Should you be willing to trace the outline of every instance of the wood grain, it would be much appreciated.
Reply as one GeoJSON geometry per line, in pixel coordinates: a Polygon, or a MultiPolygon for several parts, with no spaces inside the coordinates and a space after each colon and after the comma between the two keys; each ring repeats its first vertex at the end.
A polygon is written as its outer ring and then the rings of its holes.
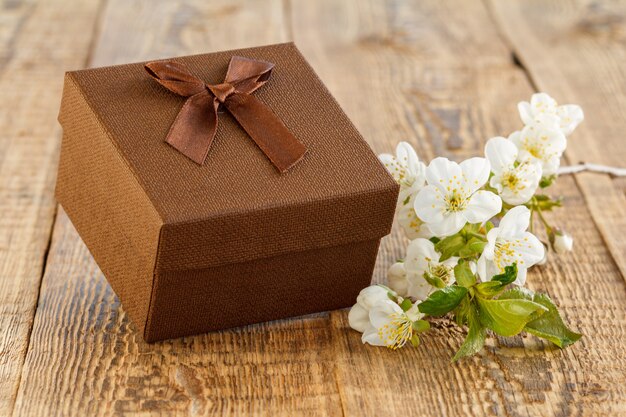
{"type": "MultiPolygon", "coordinates": [[[[625,261],[615,242],[610,251],[605,242],[609,236],[589,204],[589,196],[579,178],[562,177],[552,192],[565,196],[566,206],[553,219],[576,235],[576,250],[532,271],[528,286],[549,293],[560,306],[567,321],[586,336],[573,347],[562,351],[531,336],[490,339],[483,354],[454,365],[448,361],[463,340],[464,332],[439,320],[420,348],[394,352],[362,345],[359,334],[348,328],[346,311],[336,311],[148,345],[143,343],[63,211],[58,212],[13,416],[206,415],[369,415],[516,416],[617,415],[626,413],[626,358],[623,352],[626,330],[626,285],[618,266],[625,261]]],[[[511,48],[491,10],[481,2],[335,0],[267,2],[140,1],[109,0],[101,15],[102,27],[89,64],[96,66],[285,41],[293,38],[376,152],[391,151],[399,139],[411,142],[425,161],[439,154],[457,159],[478,155],[486,139],[520,127],[514,105],[534,92],[528,73],[511,59],[511,48]]],[[[383,283],[389,263],[402,256],[406,242],[398,229],[384,241],[373,279],[383,283]]],[[[602,131],[595,128],[573,134],[582,150],[600,142],[602,131]]],[[[577,89],[570,101],[576,101],[586,93],[577,89]]],[[[15,335],[10,341],[24,343],[24,335],[15,335]]]]}
{"type": "MultiPolygon", "coordinates": [[[[626,129],[626,76],[626,2],[590,1],[555,1],[548,5],[543,1],[495,1],[492,5],[496,21],[538,89],[549,92],[560,101],[574,102],[584,107],[585,121],[576,132],[576,136],[569,141],[566,156],[571,163],[590,162],[622,167],[626,158],[626,149],[624,145],[624,133],[626,129]]],[[[624,276],[626,276],[626,217],[626,181],[612,181],[609,176],[585,173],[575,176],[593,217],[624,276]]]]}
{"type": "Polygon", "coordinates": [[[63,1],[25,2],[0,2],[0,251],[0,415],[10,414],[17,391],[37,301],[44,260],[49,243],[56,203],[53,194],[60,131],[56,120],[64,70],[84,65],[98,10],[98,2],[77,2],[72,6],[63,1]]]}
{"type": "MultiPolygon", "coordinates": [[[[275,415],[286,409],[292,415],[340,415],[340,403],[333,375],[333,348],[328,314],[315,315],[304,320],[294,319],[149,345],[143,342],[121,308],[117,299],[62,210],[58,214],[23,376],[16,404],[15,415],[75,415],[79,416],[134,415],[275,415]]],[[[109,2],[104,13],[102,33],[94,51],[91,65],[96,66],[286,41],[283,5],[280,1],[265,3],[250,1],[227,3],[149,1],[134,3],[120,0],[109,2]],[[262,26],[255,23],[257,19],[268,24],[262,26]]]]}
{"type": "MultiPolygon", "coordinates": [[[[575,233],[578,245],[574,254],[557,258],[545,267],[534,269],[529,279],[529,287],[548,292],[558,301],[568,322],[587,335],[580,343],[563,352],[531,336],[491,339],[485,352],[475,358],[452,366],[448,361],[462,340],[462,334],[442,323],[425,340],[420,349],[397,352],[363,347],[357,335],[348,329],[345,312],[331,312],[337,348],[336,373],[346,415],[532,415],[595,415],[626,412],[626,393],[620,383],[626,370],[623,352],[626,293],[622,278],[585,204],[585,200],[572,178],[562,178],[553,193],[565,195],[566,207],[558,213],[558,223],[575,233]]],[[[516,66],[487,9],[479,2],[344,2],[321,1],[293,3],[294,39],[376,151],[389,151],[399,139],[410,141],[425,160],[441,154],[456,159],[481,154],[483,142],[492,135],[507,134],[520,126],[515,103],[530,96],[533,91],[523,70],[516,66]]],[[[385,268],[396,259],[404,256],[401,234],[396,234],[385,242],[375,279],[383,282],[385,268]]]]}

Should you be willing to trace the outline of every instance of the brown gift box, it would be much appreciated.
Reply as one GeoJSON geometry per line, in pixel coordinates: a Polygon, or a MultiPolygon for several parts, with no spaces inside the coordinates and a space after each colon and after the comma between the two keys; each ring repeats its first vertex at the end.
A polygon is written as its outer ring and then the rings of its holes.
{"type": "Polygon", "coordinates": [[[381,236],[389,234],[398,191],[398,187],[292,42],[278,45],[177,58],[204,82],[221,83],[232,55],[272,62],[276,65],[267,84],[252,94],[273,111],[308,151],[302,160],[282,176],[229,113],[220,111],[217,132],[204,164],[198,165],[163,141],[185,99],[164,89],[147,74],[141,63],[67,72],[59,119],[64,131],[56,191],[58,199],[122,303],[128,315],[148,342],[350,306],[362,288],[369,285],[381,236]]]}

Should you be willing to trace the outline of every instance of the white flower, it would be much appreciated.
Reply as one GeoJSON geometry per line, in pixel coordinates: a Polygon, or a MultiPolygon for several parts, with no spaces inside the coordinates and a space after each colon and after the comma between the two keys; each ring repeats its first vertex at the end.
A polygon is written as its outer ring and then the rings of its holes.
{"type": "Polygon", "coordinates": [[[419,218],[427,224],[429,228],[435,235],[440,237],[452,235],[461,230],[467,222],[472,223],[481,223],[487,221],[501,210],[502,200],[494,193],[480,189],[488,179],[490,172],[490,164],[485,158],[471,158],[458,164],[445,158],[440,157],[433,159],[426,170],[426,178],[427,184],[416,196],[414,207],[419,218]]]}
{"type": "Polygon", "coordinates": [[[482,281],[489,281],[495,275],[503,273],[506,266],[517,263],[518,274],[514,284],[519,285],[525,285],[527,269],[533,265],[540,262],[544,257],[544,246],[534,235],[526,231],[530,221],[530,211],[524,206],[517,206],[508,211],[501,220],[499,226],[490,230],[487,235],[487,243],[477,265],[479,275],[482,281]]]}
{"type": "Polygon", "coordinates": [[[516,146],[518,150],[517,160],[520,162],[540,162],[542,167],[542,175],[547,176],[556,174],[560,163],[560,159],[567,145],[567,141],[564,135],[560,131],[547,129],[539,125],[529,125],[524,127],[521,131],[517,131],[511,134],[509,138],[516,146]]]}
{"type": "Polygon", "coordinates": [[[552,240],[552,245],[555,251],[559,254],[563,254],[572,251],[573,247],[573,237],[557,229],[552,240]]]}
{"type": "Polygon", "coordinates": [[[372,285],[361,290],[356,303],[351,309],[348,316],[349,324],[353,329],[363,333],[369,325],[369,314],[370,310],[378,301],[385,300],[389,300],[387,288],[377,285],[372,285]]]}
{"type": "Polygon", "coordinates": [[[404,268],[406,272],[407,289],[406,294],[419,300],[425,300],[435,288],[427,280],[425,276],[432,280],[439,280],[446,285],[450,285],[456,281],[454,273],[454,268],[458,262],[458,258],[454,257],[448,259],[443,262],[439,262],[440,254],[436,251],[433,243],[427,239],[419,238],[412,241],[407,248],[407,255],[404,264],[404,268]]]}
{"type": "Polygon", "coordinates": [[[419,237],[428,238],[434,236],[428,225],[423,222],[417,215],[414,208],[414,204],[417,193],[413,193],[410,197],[399,203],[396,209],[396,219],[401,228],[403,229],[407,237],[412,240],[419,237]]]}
{"type": "Polygon", "coordinates": [[[423,187],[425,180],[425,165],[421,162],[412,146],[406,142],[400,142],[396,148],[396,156],[389,154],[382,154],[378,157],[393,177],[401,186],[398,200],[398,204],[402,203],[409,197],[423,187]]]}
{"type": "Polygon", "coordinates": [[[413,334],[413,322],[422,318],[423,314],[419,313],[416,303],[408,312],[403,312],[399,305],[388,299],[377,302],[369,312],[369,320],[371,324],[364,332],[362,336],[362,342],[377,346],[385,346],[395,350],[405,345],[411,338],[413,334]]]}
{"type": "Polygon", "coordinates": [[[533,196],[537,188],[542,175],[541,163],[530,160],[516,164],[518,156],[518,150],[514,143],[502,137],[494,137],[489,140],[485,147],[485,154],[490,163],[493,175],[490,180],[490,186],[497,190],[503,201],[512,205],[517,205],[525,203],[533,196]]]}
{"type": "Polygon", "coordinates": [[[550,129],[558,129],[566,136],[571,134],[578,125],[584,119],[584,115],[580,106],[576,105],[564,105],[558,106],[556,101],[546,93],[538,93],[532,95],[530,103],[525,101],[518,103],[518,108],[521,119],[527,125],[538,124],[550,129]]]}
{"type": "Polygon", "coordinates": [[[407,248],[406,260],[403,262],[398,262],[392,265],[387,274],[389,287],[399,295],[405,297],[412,297],[418,300],[425,300],[436,287],[432,286],[425,277],[427,277],[432,281],[439,281],[446,285],[450,285],[457,281],[454,274],[454,268],[459,260],[456,257],[450,258],[443,262],[439,262],[440,254],[436,251],[433,243],[427,239],[419,238],[412,241],[407,248]]]}

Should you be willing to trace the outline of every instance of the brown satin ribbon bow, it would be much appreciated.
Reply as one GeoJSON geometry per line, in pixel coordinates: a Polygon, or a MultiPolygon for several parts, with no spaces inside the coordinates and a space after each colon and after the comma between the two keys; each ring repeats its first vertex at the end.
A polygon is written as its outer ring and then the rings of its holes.
{"type": "Polygon", "coordinates": [[[224,82],[220,84],[210,85],[194,76],[185,65],[174,61],[159,61],[147,63],[144,68],[156,81],[172,92],[184,97],[188,97],[172,125],[165,141],[200,165],[204,163],[214,137],[218,123],[217,109],[221,103],[232,115],[281,173],[286,171],[300,161],[306,151],[305,146],[295,138],[276,115],[266,106],[251,94],[267,82],[275,65],[268,62],[233,56],[230,61],[224,82]]]}

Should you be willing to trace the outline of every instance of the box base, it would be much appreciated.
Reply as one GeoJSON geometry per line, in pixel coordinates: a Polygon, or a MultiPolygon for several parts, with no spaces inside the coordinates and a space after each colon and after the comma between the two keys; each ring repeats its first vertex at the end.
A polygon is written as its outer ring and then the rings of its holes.
{"type": "Polygon", "coordinates": [[[191,335],[222,329],[347,307],[353,305],[360,290],[370,284],[380,239],[340,246],[289,254],[247,262],[197,270],[173,271],[160,272],[155,279],[144,338],[149,342],[191,335]]]}

